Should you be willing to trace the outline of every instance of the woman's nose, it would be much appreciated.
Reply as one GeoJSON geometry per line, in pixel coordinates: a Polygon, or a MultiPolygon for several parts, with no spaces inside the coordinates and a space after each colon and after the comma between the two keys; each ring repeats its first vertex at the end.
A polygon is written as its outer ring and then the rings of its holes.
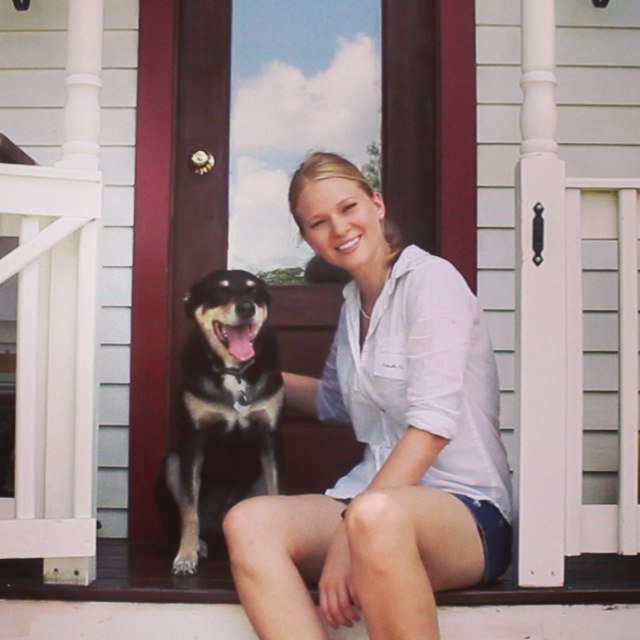
{"type": "Polygon", "coordinates": [[[332,219],[332,230],[334,234],[339,236],[344,234],[348,229],[349,225],[347,220],[344,217],[338,216],[332,219]]]}

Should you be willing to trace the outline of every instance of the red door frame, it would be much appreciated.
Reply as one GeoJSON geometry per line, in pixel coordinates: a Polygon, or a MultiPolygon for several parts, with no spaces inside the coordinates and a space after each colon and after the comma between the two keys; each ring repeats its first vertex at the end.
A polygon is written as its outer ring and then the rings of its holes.
{"type": "Polygon", "coordinates": [[[477,165],[476,98],[475,21],[474,0],[439,0],[439,97],[438,114],[440,135],[438,165],[439,171],[440,253],[456,265],[475,292],[477,273],[477,165]]]}
{"type": "MultiPolygon", "coordinates": [[[[168,347],[170,333],[169,320],[169,236],[172,194],[172,172],[176,23],[178,0],[140,0],[138,88],[136,154],[134,257],[133,263],[129,483],[129,535],[133,538],[150,538],[160,529],[154,508],[138,508],[153,501],[155,473],[163,453],[163,439],[157,437],[158,431],[165,433],[169,408],[163,399],[168,397],[169,376],[168,347]]],[[[438,228],[441,253],[456,265],[475,289],[476,278],[476,138],[475,25],[474,0],[439,0],[439,19],[438,190],[441,215],[438,228]]]]}
{"type": "Polygon", "coordinates": [[[139,20],[139,51],[136,143],[134,252],[133,256],[129,463],[129,535],[133,538],[148,538],[161,528],[155,509],[140,509],[139,505],[152,502],[154,494],[154,473],[164,452],[159,445],[158,430],[165,432],[169,406],[158,400],[168,397],[169,360],[167,356],[170,330],[168,309],[169,293],[168,269],[169,261],[169,235],[172,193],[172,148],[174,113],[174,67],[175,25],[178,0],[141,0],[139,20]]]}

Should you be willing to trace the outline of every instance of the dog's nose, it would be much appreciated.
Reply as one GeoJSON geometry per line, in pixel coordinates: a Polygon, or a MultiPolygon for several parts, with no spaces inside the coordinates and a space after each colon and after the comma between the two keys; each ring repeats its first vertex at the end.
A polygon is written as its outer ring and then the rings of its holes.
{"type": "Polygon", "coordinates": [[[255,307],[253,302],[241,302],[236,304],[236,312],[239,317],[246,319],[253,317],[255,313],[255,307]]]}

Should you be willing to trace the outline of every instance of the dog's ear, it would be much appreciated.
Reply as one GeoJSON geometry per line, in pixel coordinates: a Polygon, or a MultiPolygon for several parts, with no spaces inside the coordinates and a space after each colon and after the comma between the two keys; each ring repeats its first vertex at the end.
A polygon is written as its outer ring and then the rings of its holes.
{"type": "Polygon", "coordinates": [[[183,299],[184,306],[186,317],[189,319],[193,319],[195,311],[199,304],[195,290],[195,287],[193,287],[188,290],[183,299]]]}

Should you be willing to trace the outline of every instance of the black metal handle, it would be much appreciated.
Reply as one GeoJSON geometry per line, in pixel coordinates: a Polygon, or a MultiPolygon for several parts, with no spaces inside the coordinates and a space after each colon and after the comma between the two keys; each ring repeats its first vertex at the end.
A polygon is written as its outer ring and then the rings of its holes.
{"type": "Polygon", "coordinates": [[[532,246],[534,255],[533,257],[533,261],[536,266],[540,266],[543,261],[542,253],[544,249],[544,220],[542,216],[544,209],[543,205],[539,202],[533,207],[534,214],[533,223],[532,246]]]}
{"type": "Polygon", "coordinates": [[[29,9],[30,4],[30,0],[13,0],[13,3],[16,10],[21,11],[25,11],[29,9]]]}

